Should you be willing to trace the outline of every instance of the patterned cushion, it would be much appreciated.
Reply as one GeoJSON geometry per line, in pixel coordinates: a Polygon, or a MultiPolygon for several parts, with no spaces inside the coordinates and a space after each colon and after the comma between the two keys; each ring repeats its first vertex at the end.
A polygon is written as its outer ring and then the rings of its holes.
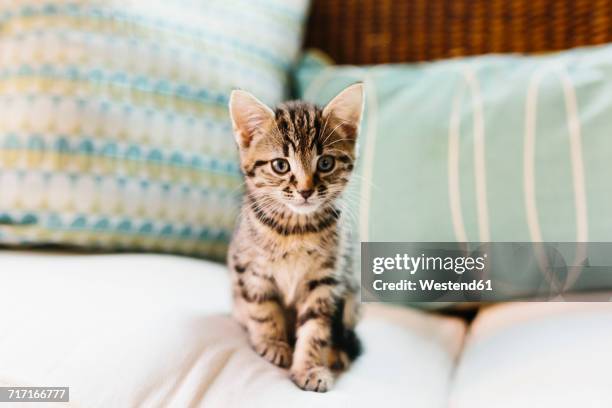
{"type": "Polygon", "coordinates": [[[53,243],[114,249],[132,249],[184,253],[222,258],[238,208],[241,179],[226,106],[231,88],[249,89],[270,105],[285,99],[288,86],[287,73],[298,51],[307,0],[204,0],[133,0],[128,2],[85,0],[17,0],[0,4],[0,244],[40,244],[53,243]]]}

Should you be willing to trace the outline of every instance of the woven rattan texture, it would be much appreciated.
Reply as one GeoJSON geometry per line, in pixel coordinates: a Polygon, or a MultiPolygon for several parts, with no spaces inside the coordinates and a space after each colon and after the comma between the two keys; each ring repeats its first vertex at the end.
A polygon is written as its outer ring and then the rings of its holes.
{"type": "Polygon", "coordinates": [[[328,53],[337,63],[362,64],[425,61],[452,57],[490,53],[538,53],[604,43],[612,41],[612,0],[336,0],[314,0],[306,36],[306,47],[317,47],[328,53]]]}

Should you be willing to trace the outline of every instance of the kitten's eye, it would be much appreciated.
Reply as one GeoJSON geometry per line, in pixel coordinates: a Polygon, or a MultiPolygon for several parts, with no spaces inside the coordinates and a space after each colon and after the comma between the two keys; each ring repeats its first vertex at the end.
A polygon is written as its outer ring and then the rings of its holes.
{"type": "Polygon", "coordinates": [[[290,167],[290,166],[287,160],[283,159],[275,159],[271,162],[271,166],[274,171],[279,174],[284,174],[288,172],[290,167]]]}
{"type": "Polygon", "coordinates": [[[334,167],[335,163],[335,159],[333,156],[327,155],[322,155],[318,160],[317,165],[317,169],[322,172],[327,172],[331,171],[334,167]]]}

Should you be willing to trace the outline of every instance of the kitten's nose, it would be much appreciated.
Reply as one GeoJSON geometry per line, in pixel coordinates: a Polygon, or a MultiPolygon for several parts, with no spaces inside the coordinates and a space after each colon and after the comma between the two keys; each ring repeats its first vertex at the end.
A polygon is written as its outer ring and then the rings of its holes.
{"type": "Polygon", "coordinates": [[[314,190],[313,189],[309,189],[307,190],[300,190],[299,192],[301,196],[305,199],[307,199],[313,194],[314,190]]]}

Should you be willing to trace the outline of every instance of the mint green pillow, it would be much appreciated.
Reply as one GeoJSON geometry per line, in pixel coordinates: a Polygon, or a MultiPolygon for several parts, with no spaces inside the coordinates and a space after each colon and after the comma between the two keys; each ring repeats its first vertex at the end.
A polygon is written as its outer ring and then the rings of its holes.
{"type": "Polygon", "coordinates": [[[612,241],[612,45],[532,57],[495,55],[410,65],[386,65],[359,67],[330,65],[315,54],[307,54],[296,73],[300,97],[322,104],[350,83],[363,80],[366,91],[365,113],[360,138],[360,157],[355,202],[361,241],[553,241],[612,241]]]}
{"type": "Polygon", "coordinates": [[[227,109],[229,92],[237,87],[250,90],[268,104],[275,104],[287,98],[288,72],[299,50],[307,0],[285,1],[218,0],[196,1],[136,0],[125,2],[109,1],[19,0],[0,4],[0,244],[17,245],[61,244],[90,248],[157,251],[223,258],[239,205],[242,182],[227,109]]]}

